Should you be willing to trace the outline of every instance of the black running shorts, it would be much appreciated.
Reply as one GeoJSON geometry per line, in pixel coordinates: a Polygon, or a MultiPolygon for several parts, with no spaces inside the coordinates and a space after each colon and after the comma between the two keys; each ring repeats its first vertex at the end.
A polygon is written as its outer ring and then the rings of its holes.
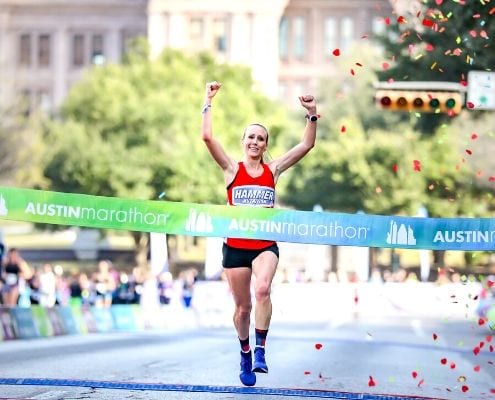
{"type": "Polygon", "coordinates": [[[279,259],[279,250],[277,244],[273,244],[268,247],[260,249],[253,250],[247,249],[242,249],[231,247],[224,243],[222,250],[223,256],[223,260],[222,264],[224,268],[251,267],[254,259],[260,254],[266,251],[272,251],[279,259]]]}

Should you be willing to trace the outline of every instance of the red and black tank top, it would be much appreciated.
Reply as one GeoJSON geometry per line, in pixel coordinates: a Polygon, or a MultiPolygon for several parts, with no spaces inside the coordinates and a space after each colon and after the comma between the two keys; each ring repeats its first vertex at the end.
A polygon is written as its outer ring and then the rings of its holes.
{"type": "MultiPolygon", "coordinates": [[[[239,162],[239,166],[238,171],[232,182],[227,187],[228,204],[235,206],[268,207],[273,209],[275,201],[275,183],[273,174],[267,165],[262,162],[263,172],[259,177],[253,177],[248,174],[243,162],[239,162]]],[[[237,248],[258,250],[268,247],[276,242],[272,241],[254,239],[226,238],[227,245],[237,248]]]]}

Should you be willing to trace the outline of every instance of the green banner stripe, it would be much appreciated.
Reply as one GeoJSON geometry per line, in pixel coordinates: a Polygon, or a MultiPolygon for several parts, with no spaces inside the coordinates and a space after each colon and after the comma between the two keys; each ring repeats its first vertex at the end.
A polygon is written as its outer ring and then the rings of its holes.
{"type": "Polygon", "coordinates": [[[300,211],[254,207],[237,207],[163,201],[137,200],[6,187],[0,187],[0,219],[107,229],[113,229],[198,236],[233,237],[282,241],[286,242],[354,246],[449,250],[495,250],[495,218],[422,218],[300,211]]]}

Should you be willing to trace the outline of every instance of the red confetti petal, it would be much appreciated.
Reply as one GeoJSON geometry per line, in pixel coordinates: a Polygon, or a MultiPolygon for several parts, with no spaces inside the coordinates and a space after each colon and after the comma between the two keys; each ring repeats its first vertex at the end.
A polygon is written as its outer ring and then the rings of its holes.
{"type": "Polygon", "coordinates": [[[456,364],[453,362],[451,362],[450,367],[451,369],[455,369],[456,368],[456,364]]]}
{"type": "MultiPolygon", "coordinates": [[[[495,394],[495,389],[490,389],[490,393],[495,394]]],[[[494,9],[495,9],[495,8],[494,7],[494,9]]]]}
{"type": "Polygon", "coordinates": [[[480,326],[484,325],[486,321],[482,318],[479,318],[478,323],[479,327],[480,326]]]}
{"type": "Polygon", "coordinates": [[[461,389],[463,393],[464,392],[466,392],[470,389],[469,388],[467,385],[463,385],[461,389]]]}
{"type": "Polygon", "coordinates": [[[443,358],[440,360],[441,364],[445,365],[447,363],[447,359],[445,358],[443,358]]]}
{"type": "Polygon", "coordinates": [[[479,372],[480,371],[480,367],[481,366],[477,365],[473,368],[475,372],[479,372]]]}
{"type": "Polygon", "coordinates": [[[419,374],[415,371],[412,372],[412,376],[415,380],[416,379],[418,375],[419,374]]]}
{"type": "Polygon", "coordinates": [[[350,71],[351,75],[353,75],[354,77],[355,73],[354,69],[351,69],[350,71]]]}
{"type": "Polygon", "coordinates": [[[475,133],[472,133],[471,138],[472,140],[476,140],[478,137],[479,136],[475,133]]]}
{"type": "Polygon", "coordinates": [[[427,19],[423,19],[422,24],[424,25],[422,26],[431,27],[435,24],[434,23],[432,20],[427,19]]]}
{"type": "Polygon", "coordinates": [[[426,51],[429,51],[430,52],[434,50],[434,46],[428,43],[427,45],[426,43],[426,51]]]}
{"type": "Polygon", "coordinates": [[[494,352],[494,346],[492,345],[490,345],[489,350],[490,352],[494,352]]]}
{"type": "Polygon", "coordinates": [[[397,19],[397,23],[402,24],[407,22],[405,18],[403,16],[399,16],[397,19]]]}
{"type": "Polygon", "coordinates": [[[398,165],[397,164],[393,164],[392,169],[394,173],[397,173],[398,169],[398,165]]]}
{"type": "Polygon", "coordinates": [[[389,67],[390,66],[389,63],[385,62],[383,62],[382,65],[382,69],[387,70],[389,67]]]}
{"type": "Polygon", "coordinates": [[[443,0],[436,0],[436,3],[438,6],[442,4],[443,2],[443,0]]]}
{"type": "Polygon", "coordinates": [[[374,381],[372,376],[369,376],[369,379],[368,386],[373,387],[371,386],[376,386],[376,385],[375,381],[374,381]]]}
{"type": "Polygon", "coordinates": [[[466,104],[469,109],[473,109],[475,107],[474,103],[470,102],[467,102],[466,104]]]}
{"type": "Polygon", "coordinates": [[[488,182],[492,182],[495,181],[495,177],[494,176],[490,176],[488,180],[490,181],[488,182]]]}
{"type": "Polygon", "coordinates": [[[390,25],[390,18],[388,17],[387,16],[384,20],[384,21],[386,25],[390,25]]]}
{"type": "Polygon", "coordinates": [[[413,160],[413,165],[414,171],[419,171],[417,172],[421,171],[421,162],[418,160],[413,160]]]}
{"type": "Polygon", "coordinates": [[[316,350],[319,350],[324,346],[320,343],[316,343],[315,346],[316,350]]]}
{"type": "Polygon", "coordinates": [[[304,375],[309,375],[312,373],[309,371],[304,371],[304,375]]]}
{"type": "Polygon", "coordinates": [[[494,281],[488,280],[487,283],[488,288],[491,288],[495,283],[494,281]]]}
{"type": "Polygon", "coordinates": [[[433,340],[437,340],[438,337],[436,333],[433,333],[433,340]]]}
{"type": "Polygon", "coordinates": [[[466,149],[466,153],[469,155],[472,155],[472,150],[468,149],[466,149]]]}
{"type": "Polygon", "coordinates": [[[346,127],[347,126],[343,125],[341,127],[341,133],[347,132],[346,131],[346,127]]]}
{"type": "Polygon", "coordinates": [[[340,56],[340,49],[336,48],[338,49],[333,50],[332,54],[335,56],[340,56]]]}
{"type": "Polygon", "coordinates": [[[493,9],[490,9],[489,13],[490,15],[495,14],[495,7],[491,8],[493,9]]]}
{"type": "Polygon", "coordinates": [[[424,379],[421,379],[418,383],[418,385],[416,386],[421,387],[424,383],[424,379]]]}
{"type": "Polygon", "coordinates": [[[474,355],[478,355],[480,353],[480,349],[479,347],[475,347],[473,350],[474,355]]]}
{"type": "Polygon", "coordinates": [[[486,335],[486,340],[489,344],[492,340],[492,336],[488,335],[487,337],[486,335]]]}
{"type": "Polygon", "coordinates": [[[482,340],[479,344],[480,349],[484,347],[484,343],[482,340]]]}

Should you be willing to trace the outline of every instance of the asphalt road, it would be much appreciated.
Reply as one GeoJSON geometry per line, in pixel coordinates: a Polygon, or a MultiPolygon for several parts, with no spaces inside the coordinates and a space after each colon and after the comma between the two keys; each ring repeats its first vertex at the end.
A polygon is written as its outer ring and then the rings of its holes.
{"type": "Polygon", "coordinates": [[[20,341],[0,342],[0,380],[7,378],[37,378],[45,380],[40,385],[0,384],[0,398],[49,400],[58,399],[257,399],[307,398],[314,390],[324,390],[332,398],[367,398],[402,399],[408,396],[447,399],[495,399],[495,353],[490,350],[490,345],[495,346],[495,338],[491,340],[491,332],[471,319],[446,321],[438,318],[378,317],[361,317],[355,313],[347,316],[323,322],[288,323],[274,322],[267,343],[267,358],[270,374],[259,374],[255,393],[247,393],[238,380],[238,343],[232,328],[228,326],[150,331],[135,333],[113,333],[69,336],[20,341]],[[126,385],[138,382],[160,384],[160,390],[109,389],[92,387],[54,385],[46,379],[111,381],[126,385]],[[303,389],[307,392],[290,393],[287,388],[303,389]],[[284,389],[269,395],[267,389],[284,389]],[[222,387],[227,388],[227,393],[214,392],[222,387]],[[479,346],[483,343],[478,355],[472,350],[479,346]],[[190,391],[199,388],[212,390],[201,392],[190,391]],[[176,384],[181,391],[170,391],[176,384]],[[357,397],[369,394],[376,397],[357,397]],[[369,386],[371,379],[375,385],[369,386]]]}

